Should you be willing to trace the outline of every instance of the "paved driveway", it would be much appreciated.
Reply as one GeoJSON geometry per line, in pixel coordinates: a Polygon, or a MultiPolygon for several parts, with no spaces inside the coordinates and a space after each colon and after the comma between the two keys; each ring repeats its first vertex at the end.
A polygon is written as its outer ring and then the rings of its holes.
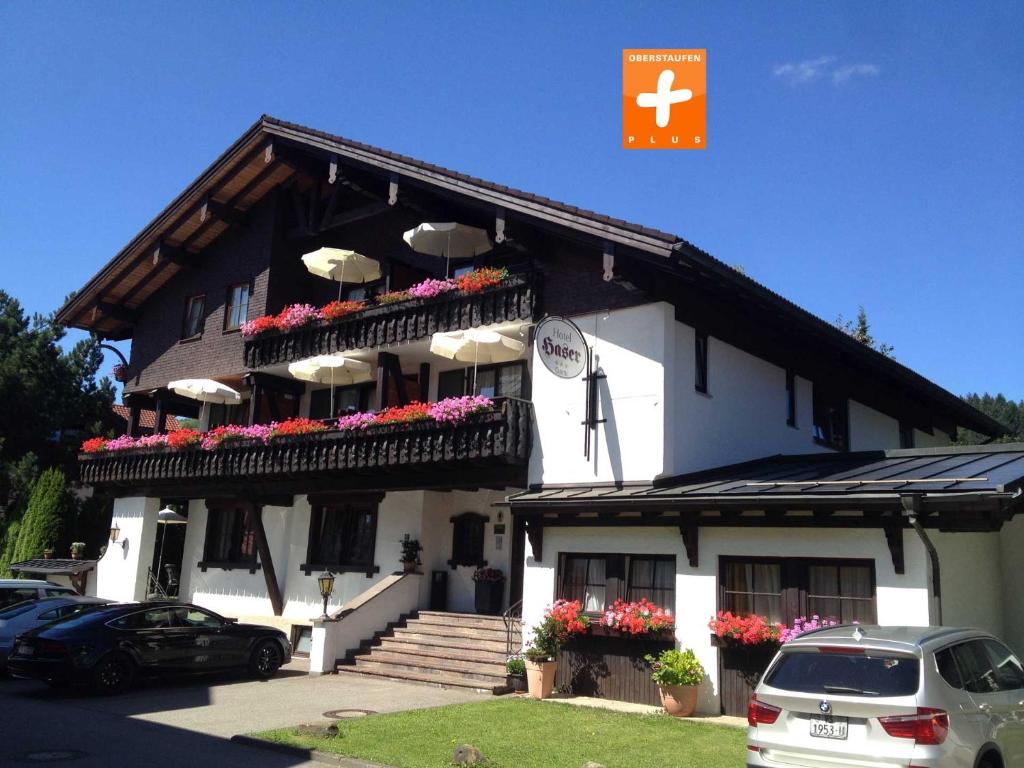
{"type": "Polygon", "coordinates": [[[87,768],[106,766],[151,766],[155,768],[196,768],[207,765],[247,768],[257,765],[273,768],[313,764],[231,743],[226,739],[235,734],[322,720],[324,711],[343,709],[364,709],[380,712],[429,707],[490,698],[467,690],[445,689],[345,674],[320,677],[308,677],[301,661],[284,668],[274,680],[259,682],[236,676],[191,679],[177,682],[146,682],[125,696],[98,698],[83,691],[61,692],[31,681],[0,679],[0,765],[18,765],[17,755],[32,750],[79,750],[88,754],[67,764],[87,768]]]}

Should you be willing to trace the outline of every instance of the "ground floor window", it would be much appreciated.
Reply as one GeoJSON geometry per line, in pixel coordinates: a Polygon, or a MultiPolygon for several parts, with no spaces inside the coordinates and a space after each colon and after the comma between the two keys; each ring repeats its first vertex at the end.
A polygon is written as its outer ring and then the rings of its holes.
{"type": "Polygon", "coordinates": [[[773,621],[790,625],[798,617],[815,615],[844,622],[875,623],[876,617],[874,562],[865,560],[820,560],[796,558],[749,558],[721,557],[719,609],[740,614],[759,614],[773,621]]]}
{"type": "Polygon", "coordinates": [[[610,607],[616,600],[637,601],[644,598],[658,606],[675,610],[675,556],[653,555],[560,553],[559,559],[558,592],[558,599],[579,600],[586,612],[599,613],[610,607]]]}
{"type": "Polygon", "coordinates": [[[374,558],[378,513],[378,501],[374,499],[311,499],[311,519],[306,563],[300,567],[307,572],[326,568],[337,572],[356,571],[375,572],[374,558]]]}
{"type": "Polygon", "coordinates": [[[205,539],[203,565],[234,565],[250,567],[255,565],[257,556],[255,520],[258,510],[255,506],[246,502],[221,502],[209,506],[205,539]]]}

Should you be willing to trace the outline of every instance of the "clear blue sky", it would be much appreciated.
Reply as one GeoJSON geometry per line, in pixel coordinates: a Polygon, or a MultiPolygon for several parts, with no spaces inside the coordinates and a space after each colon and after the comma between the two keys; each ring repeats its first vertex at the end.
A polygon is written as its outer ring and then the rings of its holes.
{"type": "Polygon", "coordinates": [[[895,346],[897,358],[956,393],[986,389],[1024,399],[1024,35],[1024,4],[863,3],[825,4],[531,3],[529,9],[488,3],[58,3],[21,1],[0,4],[0,284],[33,311],[50,311],[95,272],[214,158],[264,112],[682,235],[827,320],[867,308],[875,335],[895,346]],[[622,47],[704,47],[709,61],[708,151],[638,152],[619,149],[622,47]]]}

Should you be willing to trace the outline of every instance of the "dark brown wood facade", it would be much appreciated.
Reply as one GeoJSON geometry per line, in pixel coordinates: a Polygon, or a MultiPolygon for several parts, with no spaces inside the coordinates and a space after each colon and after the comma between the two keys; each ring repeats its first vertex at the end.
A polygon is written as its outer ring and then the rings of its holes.
{"type": "Polygon", "coordinates": [[[523,481],[530,448],[532,415],[530,402],[511,398],[498,398],[494,410],[472,415],[457,425],[430,422],[372,427],[364,431],[332,431],[278,439],[266,444],[258,441],[232,441],[210,451],[197,448],[182,450],[153,449],[81,455],[79,461],[80,481],[108,490],[174,487],[178,493],[215,494],[218,486],[229,487],[266,485],[284,494],[291,483],[306,491],[368,487],[432,487],[440,483],[454,488],[491,484],[501,487],[523,481]]]}
{"type": "Polygon", "coordinates": [[[662,652],[675,647],[674,639],[667,636],[643,637],[626,636],[599,626],[592,626],[586,635],[576,637],[563,647],[558,657],[555,686],[557,690],[583,696],[590,696],[643,704],[660,705],[659,690],[650,678],[651,670],[643,659],[647,653],[656,656],[662,652]]]}
{"type": "Polygon", "coordinates": [[[445,294],[432,299],[413,299],[405,302],[368,309],[355,316],[324,326],[313,326],[284,333],[271,333],[245,341],[244,362],[247,369],[294,361],[316,355],[376,347],[381,345],[429,339],[433,333],[461,330],[498,323],[534,320],[539,280],[537,274],[515,274],[502,284],[475,294],[445,294]]]}

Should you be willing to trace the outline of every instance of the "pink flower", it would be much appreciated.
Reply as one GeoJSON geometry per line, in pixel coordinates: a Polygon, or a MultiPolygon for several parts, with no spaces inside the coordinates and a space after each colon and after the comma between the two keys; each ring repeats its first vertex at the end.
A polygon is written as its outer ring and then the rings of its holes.
{"type": "Polygon", "coordinates": [[[427,279],[410,287],[407,291],[409,295],[418,298],[430,298],[458,289],[454,279],[440,280],[436,279],[427,279]]]}
{"type": "Polygon", "coordinates": [[[278,328],[282,330],[289,330],[305,326],[322,320],[322,315],[320,310],[309,304],[296,304],[286,307],[276,316],[275,321],[278,328]]]}
{"type": "Polygon", "coordinates": [[[436,421],[444,423],[458,423],[465,420],[467,416],[493,407],[493,400],[489,397],[478,395],[446,398],[431,405],[427,414],[436,421]]]}
{"type": "Polygon", "coordinates": [[[376,423],[376,414],[359,412],[342,416],[338,419],[336,427],[340,430],[364,430],[376,423]]]}

